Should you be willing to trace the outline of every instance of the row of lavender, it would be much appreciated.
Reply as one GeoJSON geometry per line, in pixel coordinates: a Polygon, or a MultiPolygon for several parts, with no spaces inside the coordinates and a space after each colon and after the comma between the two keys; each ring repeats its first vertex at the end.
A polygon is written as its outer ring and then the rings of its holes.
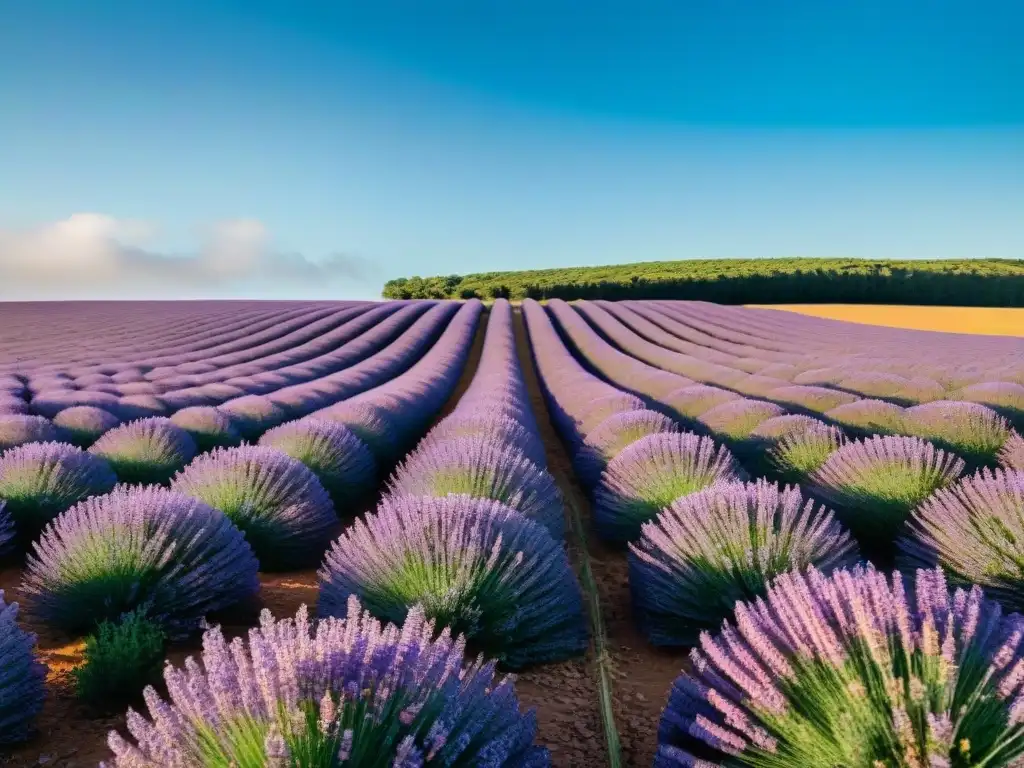
{"type": "Polygon", "coordinates": [[[471,646],[511,668],[566,658],[584,651],[587,643],[580,590],[563,547],[564,519],[561,494],[545,467],[545,458],[516,355],[510,304],[501,300],[492,307],[478,370],[452,413],[438,423],[394,472],[378,511],[354,523],[331,549],[321,573],[321,609],[342,605],[354,593],[378,615],[400,623],[412,604],[424,604],[428,615],[466,637],[471,646]]]}
{"type": "MultiPolygon", "coordinates": [[[[563,302],[551,302],[551,312],[586,359],[613,382],[659,402],[661,408],[694,429],[714,435],[739,450],[749,449],[755,453],[762,448],[755,430],[765,421],[781,415],[800,415],[845,428],[858,437],[882,434],[917,436],[962,456],[973,468],[996,463],[998,455],[1014,435],[1012,424],[1024,425],[1024,398],[1018,409],[1005,399],[991,407],[966,398],[993,399],[993,382],[962,388],[965,373],[955,380],[960,389],[918,392],[927,402],[906,408],[910,395],[895,401],[862,397],[854,391],[829,384],[792,384],[775,376],[748,373],[740,368],[693,357],[693,341],[683,341],[629,308],[580,302],[573,308],[563,302]],[[954,395],[965,400],[942,399],[954,395]],[[606,341],[595,333],[595,329],[610,340],[606,341]]],[[[688,327],[663,316],[661,322],[681,334],[688,327]]],[[[871,358],[858,360],[859,371],[871,371],[871,358]]],[[[732,365],[754,364],[752,357],[733,358],[732,365]]],[[[1003,382],[996,389],[1021,387],[1013,382],[1003,382]]],[[[658,317],[658,312],[646,309],[647,317],[658,317]]],[[[761,350],[763,357],[783,354],[761,350]]],[[[787,362],[790,375],[799,368],[787,362]]],[[[846,386],[855,387],[855,382],[844,379],[846,386]]],[[[796,359],[795,353],[786,353],[787,359],[796,359]]],[[[755,364],[765,366],[765,359],[755,364]]]]}
{"type": "MultiPolygon", "coordinates": [[[[551,316],[583,360],[621,390],[581,368],[570,356],[543,309],[528,301],[524,310],[556,424],[572,449],[579,475],[593,496],[595,526],[606,539],[630,542],[630,582],[637,619],[655,644],[700,645],[692,654],[693,671],[678,679],[662,722],[657,765],[746,765],[933,764],[1014,764],[1024,749],[1020,719],[1021,619],[1001,619],[1000,604],[983,600],[977,582],[1009,609],[1019,609],[1024,509],[1024,474],[1011,470],[986,471],[960,481],[966,462],[918,438],[889,436],[849,441],[836,427],[763,401],[718,418],[701,420],[704,436],[679,431],[695,424],[674,406],[693,387],[663,364],[658,369],[624,353],[635,348],[605,343],[569,306],[552,301],[551,316]],[[766,448],[777,471],[806,484],[812,495],[836,508],[835,513],[806,499],[797,487],[782,488],[763,480],[747,484],[742,466],[725,447],[716,448],[708,434],[728,440],[748,465],[766,448]],[[857,542],[873,559],[889,563],[896,552],[904,573],[917,583],[917,599],[909,602],[898,572],[890,584],[870,566],[860,566],[857,542]],[[709,632],[732,615],[737,623],[716,636],[709,632]],[[949,593],[947,577],[973,592],[949,593]],[[914,570],[939,564],[946,570],[914,570]],[[961,664],[976,672],[958,675],[961,664]],[[952,701],[972,702],[955,710],[952,701]]],[[[1017,439],[1004,425],[1002,455],[1009,462],[1017,439]]],[[[609,325],[594,323],[610,339],[609,325]]]]}

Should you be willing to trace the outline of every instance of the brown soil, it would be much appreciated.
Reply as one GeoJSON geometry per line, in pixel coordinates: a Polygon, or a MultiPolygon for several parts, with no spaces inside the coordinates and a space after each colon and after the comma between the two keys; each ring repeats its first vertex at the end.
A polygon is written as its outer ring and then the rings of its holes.
{"type": "MultiPolygon", "coordinates": [[[[684,663],[685,653],[662,653],[651,647],[635,629],[630,610],[626,554],[602,544],[589,526],[589,500],[574,475],[568,454],[551,423],[530,353],[521,313],[517,308],[515,314],[516,330],[520,361],[531,397],[531,402],[545,444],[549,466],[565,494],[573,499],[588,525],[587,544],[592,569],[599,593],[614,683],[613,693],[614,717],[621,741],[623,765],[650,767],[654,757],[658,722],[671,685],[684,663]]],[[[580,715],[588,714],[597,707],[596,690],[580,715]]],[[[605,756],[588,763],[556,763],[556,765],[595,765],[608,762],[605,756]]],[[[593,682],[597,676],[593,658],[588,658],[593,682]]],[[[570,555],[578,562],[570,545],[570,555]]]]}

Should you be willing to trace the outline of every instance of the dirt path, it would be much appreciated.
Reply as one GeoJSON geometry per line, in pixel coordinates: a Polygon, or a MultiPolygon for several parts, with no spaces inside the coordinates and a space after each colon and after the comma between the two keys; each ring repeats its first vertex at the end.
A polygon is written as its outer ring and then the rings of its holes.
{"type": "MultiPolygon", "coordinates": [[[[615,719],[621,740],[623,765],[647,768],[651,765],[656,747],[657,724],[670,687],[683,663],[685,653],[662,653],[651,647],[635,629],[631,615],[625,552],[608,548],[599,541],[588,525],[588,550],[601,601],[614,680],[613,698],[615,719]]],[[[575,478],[569,457],[551,422],[528,347],[526,330],[518,307],[515,312],[515,327],[520,359],[551,469],[566,495],[571,497],[589,525],[589,500],[575,478]]],[[[597,695],[595,691],[592,704],[596,710],[597,695]]],[[[596,680],[596,670],[591,677],[596,680]]]]}

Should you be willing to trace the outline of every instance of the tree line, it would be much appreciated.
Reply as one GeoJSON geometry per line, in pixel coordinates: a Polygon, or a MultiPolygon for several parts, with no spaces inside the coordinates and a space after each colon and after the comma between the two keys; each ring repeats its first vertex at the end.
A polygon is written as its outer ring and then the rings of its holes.
{"type": "Polygon", "coordinates": [[[386,282],[381,295],[391,299],[550,299],[670,299],[701,300],[725,304],[778,303],[869,303],[1024,307],[1024,260],[987,259],[981,260],[874,261],[847,259],[739,259],[654,262],[620,265],[425,277],[400,278],[386,282]]]}

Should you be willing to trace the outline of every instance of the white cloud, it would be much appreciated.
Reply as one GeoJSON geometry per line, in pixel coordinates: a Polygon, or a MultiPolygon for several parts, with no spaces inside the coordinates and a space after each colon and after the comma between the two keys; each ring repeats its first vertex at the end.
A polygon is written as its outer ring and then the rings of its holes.
{"type": "Polygon", "coordinates": [[[210,227],[202,247],[193,254],[167,254],[144,248],[156,230],[146,222],[122,220],[100,214],[78,212],[67,219],[27,230],[0,230],[0,300],[112,298],[185,298],[272,293],[301,299],[306,290],[322,295],[325,289],[344,291],[345,285],[375,278],[375,269],[362,258],[339,254],[315,261],[300,254],[277,250],[265,225],[254,219],[223,220],[210,227]]]}

